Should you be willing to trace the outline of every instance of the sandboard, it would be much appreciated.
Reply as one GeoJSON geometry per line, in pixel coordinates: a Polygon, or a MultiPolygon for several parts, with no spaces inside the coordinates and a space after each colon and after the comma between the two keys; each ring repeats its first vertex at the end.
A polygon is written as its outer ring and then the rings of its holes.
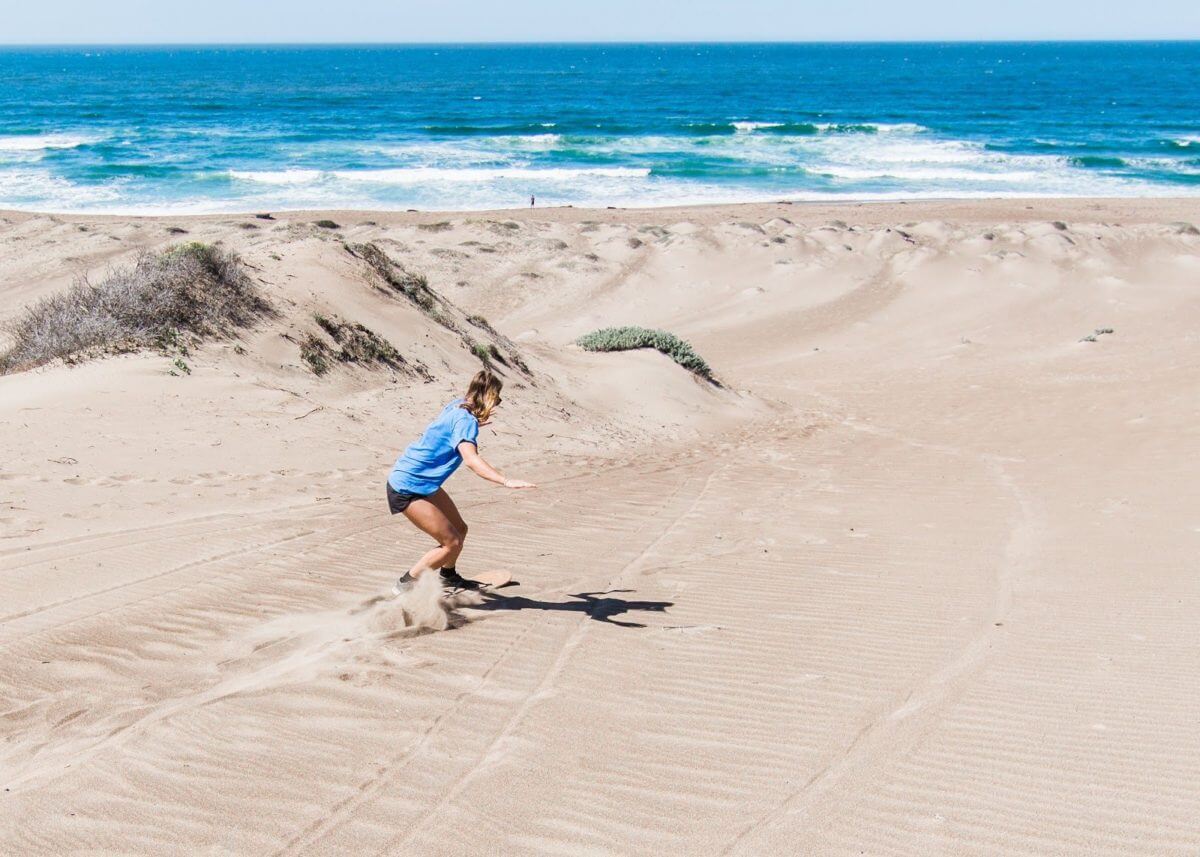
{"type": "Polygon", "coordinates": [[[512,575],[509,571],[503,570],[488,570],[467,578],[478,583],[485,588],[497,588],[502,587],[512,582],[512,575]]]}

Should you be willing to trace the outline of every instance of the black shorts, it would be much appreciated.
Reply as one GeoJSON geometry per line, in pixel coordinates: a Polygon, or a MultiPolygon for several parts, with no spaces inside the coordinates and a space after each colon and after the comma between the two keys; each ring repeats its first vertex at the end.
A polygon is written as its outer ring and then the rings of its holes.
{"type": "Polygon", "coordinates": [[[413,500],[422,499],[430,495],[395,491],[389,483],[386,484],[386,493],[389,510],[393,515],[403,512],[413,500]]]}

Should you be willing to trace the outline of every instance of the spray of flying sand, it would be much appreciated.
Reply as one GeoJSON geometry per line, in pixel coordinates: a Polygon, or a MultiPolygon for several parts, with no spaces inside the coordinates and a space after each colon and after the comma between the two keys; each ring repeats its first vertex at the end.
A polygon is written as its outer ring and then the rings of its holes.
{"type": "Polygon", "coordinates": [[[465,624],[465,618],[458,613],[456,608],[476,605],[482,602],[481,596],[474,592],[463,591],[447,596],[443,592],[440,578],[436,571],[420,575],[410,590],[393,598],[378,597],[370,599],[351,613],[366,615],[366,628],[371,632],[388,636],[410,636],[425,632],[445,630],[465,624]]]}

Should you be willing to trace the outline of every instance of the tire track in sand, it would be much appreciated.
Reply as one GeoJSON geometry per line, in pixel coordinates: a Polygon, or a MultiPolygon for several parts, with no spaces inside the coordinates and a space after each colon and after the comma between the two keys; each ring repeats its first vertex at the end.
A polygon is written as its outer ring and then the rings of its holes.
{"type": "MultiPolygon", "coordinates": [[[[382,792],[387,783],[403,770],[430,742],[441,726],[448,721],[462,703],[485,689],[486,680],[495,674],[501,666],[539,624],[531,621],[504,650],[500,657],[486,670],[477,686],[456,696],[453,702],[418,738],[417,742],[357,786],[353,793],[335,805],[331,813],[285,844],[275,855],[290,855],[302,853],[334,833],[354,817],[356,810],[382,792]]],[[[585,614],[564,641],[538,686],[526,696],[522,703],[497,734],[477,756],[472,766],[452,782],[437,804],[424,812],[398,845],[402,845],[420,830],[420,825],[461,792],[479,766],[514,729],[536,701],[544,696],[586,634],[591,619],[585,614]]],[[[611,589],[666,539],[672,530],[698,506],[716,473],[715,469],[707,478],[701,491],[687,509],[670,520],[648,546],[643,549],[610,580],[607,588],[611,589]]],[[[686,478],[677,485],[670,497],[677,500],[687,482],[686,478]]],[[[629,465],[605,469],[606,474],[628,469],[629,465]]],[[[397,843],[388,843],[380,850],[385,852],[395,847],[397,843]]],[[[676,465],[663,470],[677,470],[676,465]]]]}
{"type": "MultiPolygon", "coordinates": [[[[461,794],[476,776],[484,760],[488,759],[502,742],[514,733],[526,716],[539,701],[547,697],[573,655],[586,638],[591,624],[590,617],[584,614],[561,646],[557,655],[537,687],[528,694],[501,729],[477,758],[476,762],[455,780],[437,802],[423,812],[420,818],[398,839],[389,840],[375,853],[384,854],[397,852],[405,853],[415,837],[422,833],[428,822],[461,794]]],[[[673,517],[653,541],[628,562],[622,568],[608,583],[606,590],[615,589],[630,573],[640,569],[646,560],[704,501],[714,480],[727,469],[727,466],[716,466],[711,470],[691,504],[681,513],[673,517]]],[[[678,496],[681,484],[673,496],[678,496]]]]}
{"type": "Polygon", "coordinates": [[[720,852],[724,854],[741,853],[762,853],[766,843],[755,845],[754,839],[783,826],[794,829],[822,816],[822,807],[835,801],[834,791],[864,775],[867,766],[882,757],[902,755],[919,743],[940,712],[957,701],[999,643],[996,627],[1004,621],[1011,607],[1014,581],[1033,564],[1038,538],[1035,513],[1029,498],[995,456],[982,456],[1001,488],[1014,499],[1018,510],[1005,547],[1004,561],[997,570],[992,610],[980,629],[956,657],[923,680],[887,710],[865,725],[845,748],[772,809],[749,822],[720,852]]]}

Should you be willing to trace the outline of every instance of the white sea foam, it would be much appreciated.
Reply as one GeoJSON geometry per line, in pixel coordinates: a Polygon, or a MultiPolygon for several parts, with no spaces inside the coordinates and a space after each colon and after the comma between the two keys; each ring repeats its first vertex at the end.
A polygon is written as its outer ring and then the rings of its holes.
{"type": "Polygon", "coordinates": [[[895,179],[917,181],[998,182],[1005,183],[1040,180],[1046,175],[1040,171],[1025,170],[997,171],[961,169],[934,167],[892,167],[862,168],[831,166],[813,167],[813,172],[840,178],[858,180],[881,179],[895,179]]]}
{"type": "Polygon", "coordinates": [[[732,127],[739,133],[750,133],[759,129],[766,128],[781,127],[784,123],[774,122],[737,121],[732,123],[732,127]]]}
{"type": "MultiPolygon", "coordinates": [[[[818,127],[821,133],[746,121],[737,133],[630,135],[527,133],[465,139],[288,144],[278,156],[276,169],[206,170],[173,187],[137,177],[96,183],[74,179],[67,164],[60,171],[41,169],[56,159],[44,157],[45,148],[85,144],[97,138],[67,134],[0,138],[0,207],[53,211],[99,211],[124,214],[230,212],[258,209],[384,209],[471,210],[516,207],[534,192],[545,205],[646,207],[773,200],[870,200],[977,197],[1181,195],[1200,196],[1200,186],[1161,184],[1132,175],[1077,168],[1063,155],[998,152],[972,141],[949,139],[911,124],[873,125],[877,133],[855,133],[833,124],[818,127]],[[568,142],[579,161],[547,163],[546,153],[568,142]],[[365,164],[353,170],[341,165],[350,163],[365,164]]],[[[1196,173],[1179,151],[1175,158],[1142,159],[1131,163],[1131,168],[1196,173]]]]}
{"type": "MultiPolygon", "coordinates": [[[[797,126],[809,124],[820,133],[840,133],[855,129],[860,129],[881,134],[915,134],[927,131],[926,127],[913,123],[838,123],[830,122],[816,123],[796,122],[797,126]]],[[[761,129],[784,128],[790,123],[776,122],[736,121],[730,124],[738,133],[747,134],[761,129]]]]}
{"type": "Polygon", "coordinates": [[[322,175],[321,171],[306,169],[289,169],[276,171],[246,171],[230,170],[227,174],[232,178],[243,181],[277,185],[291,185],[308,183],[320,179],[322,175]]]}
{"type": "Polygon", "coordinates": [[[389,169],[348,170],[333,171],[328,174],[347,181],[392,184],[411,184],[453,182],[477,182],[516,179],[532,181],[565,182],[587,177],[620,178],[641,178],[650,175],[650,168],[611,167],[583,168],[534,168],[522,167],[500,168],[458,168],[412,167],[389,169]]]}
{"type": "Polygon", "coordinates": [[[562,142],[562,135],[557,133],[541,133],[539,134],[507,135],[478,138],[472,142],[476,144],[470,148],[476,150],[491,150],[499,152],[518,150],[540,150],[557,148],[562,142]]]}
{"type": "Polygon", "coordinates": [[[0,170],[0,207],[64,210],[98,209],[105,204],[121,199],[122,182],[109,182],[104,184],[80,185],[40,167],[34,168],[24,167],[16,169],[0,170]]]}
{"type": "MultiPolygon", "coordinates": [[[[1183,196],[1200,198],[1200,188],[1149,184],[1135,181],[1040,184],[1036,187],[1011,189],[992,186],[987,189],[932,185],[916,189],[877,191],[858,190],[781,192],[762,189],[677,184],[649,186],[631,184],[620,189],[580,188],[568,198],[539,192],[539,204],[558,205],[568,202],[579,207],[615,206],[632,209],[650,209],[668,206],[768,202],[776,200],[866,202],[907,200],[1064,198],[1105,196],[1154,198],[1183,196]]],[[[3,207],[29,211],[65,213],[101,213],[132,216],[243,213],[267,207],[276,212],[324,210],[401,210],[415,206],[426,210],[463,211],[527,208],[528,196],[462,184],[462,192],[449,196],[436,190],[426,195],[415,189],[413,195],[386,199],[326,189],[301,194],[290,188],[287,195],[256,195],[253,199],[193,197],[151,203],[138,201],[125,194],[67,193],[30,200],[11,199],[0,178],[0,197],[4,197],[3,207]]]]}
{"type": "Polygon", "coordinates": [[[1034,137],[1032,142],[1042,145],[1057,148],[1086,148],[1089,144],[1085,141],[1072,141],[1054,140],[1034,137]]]}
{"type": "MultiPolygon", "coordinates": [[[[380,155],[399,163],[427,164],[434,163],[455,163],[461,165],[477,162],[482,165],[503,154],[492,142],[499,138],[483,137],[449,141],[423,140],[404,143],[387,143],[366,142],[354,144],[345,147],[351,152],[364,155],[380,155]]],[[[301,145],[287,148],[299,158],[313,151],[312,145],[301,145]]]]}
{"type": "Polygon", "coordinates": [[[866,136],[852,137],[823,138],[813,142],[813,146],[826,156],[840,160],[906,164],[933,163],[977,163],[989,156],[982,147],[969,142],[936,140],[915,140],[866,136]]]}
{"type": "Polygon", "coordinates": [[[106,138],[100,136],[73,134],[43,134],[39,135],[22,135],[0,136],[0,151],[9,152],[36,152],[55,149],[69,149],[100,142],[106,138]]]}
{"type": "Polygon", "coordinates": [[[1125,160],[1126,166],[1137,169],[1146,169],[1165,172],[1172,172],[1185,175],[1200,175],[1200,167],[1185,163],[1175,158],[1130,158],[1125,160]]]}
{"type": "Polygon", "coordinates": [[[717,140],[714,144],[707,145],[705,151],[712,153],[724,153],[723,145],[753,146],[757,143],[750,138],[740,135],[709,138],[660,135],[645,135],[644,136],[598,137],[572,140],[572,147],[578,151],[596,155],[618,156],[628,154],[651,153],[685,153],[695,151],[701,140],[717,140]]]}
{"type": "MultiPolygon", "coordinates": [[[[515,152],[545,151],[559,147],[563,142],[562,134],[548,132],[532,134],[511,134],[465,138],[452,140],[416,140],[409,142],[366,142],[351,144],[342,149],[362,155],[384,157],[400,166],[427,166],[435,164],[445,166],[465,167],[475,165],[486,167],[506,160],[515,152]]],[[[300,156],[314,152],[312,145],[290,147],[288,151],[300,156]]],[[[335,155],[338,150],[335,146],[332,151],[335,155]]]]}
{"type": "Polygon", "coordinates": [[[811,146],[804,167],[810,172],[848,181],[896,181],[939,185],[947,190],[956,184],[966,188],[983,183],[1001,189],[1016,191],[1040,190],[1049,193],[1054,185],[1067,186],[1078,179],[1068,160],[1060,156],[1013,154],[990,151],[973,142],[922,137],[869,135],[861,137],[843,137],[820,139],[811,146]]]}
{"type": "Polygon", "coordinates": [[[877,133],[913,134],[928,132],[927,128],[918,124],[912,123],[869,123],[870,126],[875,128],[877,133]]]}

